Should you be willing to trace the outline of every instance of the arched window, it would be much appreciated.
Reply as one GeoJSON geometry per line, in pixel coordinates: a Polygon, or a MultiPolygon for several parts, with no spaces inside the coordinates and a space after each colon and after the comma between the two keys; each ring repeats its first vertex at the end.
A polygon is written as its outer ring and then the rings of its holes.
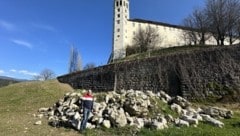
{"type": "Polygon", "coordinates": [[[122,6],[122,0],[120,0],[120,6],[122,6]]]}
{"type": "Polygon", "coordinates": [[[117,8],[119,6],[119,2],[117,0],[116,4],[117,8]]]}

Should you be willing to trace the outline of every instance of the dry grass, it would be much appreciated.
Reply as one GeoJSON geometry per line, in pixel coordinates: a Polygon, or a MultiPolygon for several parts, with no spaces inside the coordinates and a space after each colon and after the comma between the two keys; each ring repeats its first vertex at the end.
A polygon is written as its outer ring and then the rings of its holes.
{"type": "MultiPolygon", "coordinates": [[[[0,88],[0,136],[67,136],[77,136],[81,135],[76,131],[72,129],[62,128],[54,128],[48,125],[47,119],[40,119],[32,115],[37,114],[37,110],[42,107],[50,107],[67,92],[74,91],[69,85],[62,84],[55,80],[50,81],[42,82],[27,82],[10,85],[6,87],[0,88]],[[35,126],[34,123],[39,120],[42,120],[42,125],[35,126]]],[[[240,104],[212,104],[216,106],[229,108],[235,111],[234,118],[229,120],[223,120],[226,125],[224,128],[219,128],[213,127],[207,124],[202,123],[196,128],[192,127],[188,128],[182,128],[180,129],[175,127],[163,130],[157,131],[153,130],[143,129],[137,135],[147,136],[152,135],[152,136],[161,135],[209,135],[228,135],[232,135],[236,136],[240,135],[240,104]]],[[[93,136],[99,136],[128,135],[132,135],[133,128],[126,127],[125,128],[101,129],[88,130],[86,135],[93,136]]]]}
{"type": "Polygon", "coordinates": [[[27,82],[14,84],[6,87],[0,88],[0,135],[3,136],[54,136],[58,135],[79,136],[78,132],[64,128],[54,128],[48,125],[47,119],[40,119],[34,116],[34,114],[37,114],[38,109],[42,107],[49,107],[53,105],[59,98],[62,98],[65,93],[73,90],[71,87],[65,84],[62,84],[55,80],[50,81],[42,82],[27,82]],[[33,124],[38,120],[42,120],[42,125],[37,126],[33,124]]]}

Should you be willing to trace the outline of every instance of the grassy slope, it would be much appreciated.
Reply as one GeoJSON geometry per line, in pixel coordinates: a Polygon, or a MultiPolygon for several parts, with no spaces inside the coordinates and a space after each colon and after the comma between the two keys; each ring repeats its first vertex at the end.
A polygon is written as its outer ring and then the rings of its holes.
{"type": "Polygon", "coordinates": [[[56,129],[51,127],[47,125],[47,121],[43,119],[43,124],[39,126],[32,125],[40,119],[34,118],[33,114],[36,114],[38,109],[42,107],[49,107],[53,105],[58,99],[63,97],[66,92],[72,91],[72,88],[67,85],[58,83],[55,79],[51,81],[41,82],[27,82],[19,83],[0,88],[0,136],[31,136],[35,135],[39,136],[52,135],[52,136],[57,135],[64,135],[68,133],[68,135],[79,135],[78,133],[74,132],[66,132],[66,129],[56,129]]]}
{"type": "Polygon", "coordinates": [[[18,83],[19,81],[7,79],[1,79],[0,77],[0,87],[3,87],[14,83],[18,83]]]}
{"type": "Polygon", "coordinates": [[[128,61],[135,60],[143,59],[151,57],[156,57],[169,55],[183,53],[193,52],[199,50],[203,50],[209,48],[219,48],[219,46],[213,46],[199,45],[196,45],[192,46],[182,46],[172,47],[160,49],[149,51],[141,53],[133,54],[126,57],[122,59],[117,60],[116,62],[128,61]]]}
{"type": "MultiPolygon", "coordinates": [[[[36,114],[38,109],[42,107],[49,107],[53,105],[59,98],[62,98],[65,93],[73,90],[70,86],[60,83],[55,80],[44,82],[26,82],[10,85],[6,87],[0,88],[0,136],[51,136],[60,135],[75,136],[79,136],[80,134],[74,130],[70,129],[62,128],[54,128],[49,126],[46,119],[39,119],[34,117],[33,114],[36,114]],[[39,126],[32,125],[38,120],[42,120],[43,124],[39,126]]],[[[226,126],[223,128],[219,128],[213,127],[207,124],[201,124],[196,128],[192,127],[188,128],[176,128],[176,127],[158,131],[144,129],[140,131],[139,135],[147,136],[150,135],[154,136],[157,135],[169,135],[173,136],[178,135],[200,135],[213,136],[215,135],[220,136],[224,135],[229,136],[236,136],[240,135],[240,123],[239,104],[236,104],[234,107],[228,106],[238,112],[233,119],[227,120],[223,120],[226,126]]],[[[119,129],[98,129],[87,131],[87,135],[103,136],[108,135],[131,135],[132,128],[127,127],[119,129]]]]}

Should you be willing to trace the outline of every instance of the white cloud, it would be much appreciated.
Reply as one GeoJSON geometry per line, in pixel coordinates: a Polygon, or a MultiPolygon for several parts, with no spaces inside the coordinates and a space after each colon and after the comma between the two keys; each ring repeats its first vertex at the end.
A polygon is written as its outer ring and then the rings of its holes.
{"type": "Polygon", "coordinates": [[[14,73],[18,71],[14,69],[11,69],[10,72],[14,72],[14,73]]]}
{"type": "Polygon", "coordinates": [[[33,47],[32,44],[26,41],[22,40],[12,39],[11,41],[15,44],[29,48],[32,48],[33,47]]]}
{"type": "Polygon", "coordinates": [[[35,76],[40,75],[38,73],[32,72],[25,70],[21,70],[17,72],[24,75],[35,76]]]}
{"type": "Polygon", "coordinates": [[[0,27],[1,27],[9,31],[15,30],[16,29],[15,25],[12,24],[12,23],[2,20],[0,20],[0,27]]]}
{"type": "Polygon", "coordinates": [[[0,74],[4,74],[5,72],[5,71],[0,69],[0,74]]]}
{"type": "Polygon", "coordinates": [[[18,74],[19,74],[27,76],[35,76],[40,75],[38,73],[27,71],[29,70],[20,70],[12,69],[8,71],[11,73],[18,74]]]}

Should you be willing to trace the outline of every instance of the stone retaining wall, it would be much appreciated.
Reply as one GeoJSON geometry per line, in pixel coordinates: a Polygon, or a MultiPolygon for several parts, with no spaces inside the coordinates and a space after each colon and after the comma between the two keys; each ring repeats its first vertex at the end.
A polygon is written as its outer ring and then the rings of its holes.
{"type": "Polygon", "coordinates": [[[189,99],[196,99],[194,98],[202,99],[211,97],[212,98],[221,98],[222,96],[226,96],[239,93],[240,87],[240,48],[239,44],[234,46],[214,47],[195,50],[190,52],[177,53],[151,58],[139,60],[124,62],[103,66],[89,70],[77,72],[72,74],[59,76],[58,81],[71,84],[74,88],[91,89],[95,91],[110,91],[115,89],[119,90],[123,89],[127,90],[131,89],[138,90],[151,90],[157,92],[163,90],[172,96],[176,96],[179,95],[189,99]]]}

